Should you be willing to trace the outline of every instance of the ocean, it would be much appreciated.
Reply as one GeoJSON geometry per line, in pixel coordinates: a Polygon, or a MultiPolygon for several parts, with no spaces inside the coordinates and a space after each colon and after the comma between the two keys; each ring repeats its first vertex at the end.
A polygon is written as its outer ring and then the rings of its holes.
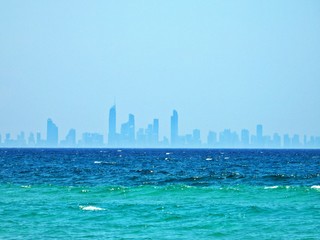
{"type": "Polygon", "coordinates": [[[0,149],[0,239],[320,239],[320,150],[275,150],[257,149],[253,150],[227,149],[0,149]]]}

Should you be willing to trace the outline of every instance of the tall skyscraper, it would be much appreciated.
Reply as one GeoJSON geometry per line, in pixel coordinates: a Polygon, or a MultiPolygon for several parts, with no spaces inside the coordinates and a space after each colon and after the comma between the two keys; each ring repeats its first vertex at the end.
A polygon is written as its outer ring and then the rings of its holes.
{"type": "Polygon", "coordinates": [[[47,122],[47,146],[52,147],[54,147],[58,145],[58,128],[53,122],[51,119],[48,119],[47,122]]]}
{"type": "Polygon", "coordinates": [[[152,139],[152,144],[157,145],[159,141],[159,119],[154,119],[153,122],[153,128],[152,132],[153,130],[152,139]]]}
{"type": "Polygon", "coordinates": [[[76,144],[76,130],[74,129],[70,129],[67,135],[65,140],[65,144],[68,146],[75,146],[76,144]]]}
{"type": "Polygon", "coordinates": [[[133,114],[129,114],[129,117],[128,122],[122,124],[121,127],[121,132],[120,136],[121,144],[124,146],[128,146],[132,147],[135,143],[135,123],[134,116],[133,114]]]}
{"type": "Polygon", "coordinates": [[[200,146],[201,144],[200,130],[198,129],[194,129],[193,132],[192,138],[193,146],[200,146]]]}
{"type": "Polygon", "coordinates": [[[134,116],[133,114],[129,114],[128,128],[129,132],[128,135],[129,133],[128,138],[129,136],[129,142],[130,144],[134,144],[135,142],[135,121],[134,116]]]}
{"type": "Polygon", "coordinates": [[[116,107],[115,105],[111,107],[109,111],[109,125],[108,140],[108,144],[112,146],[116,145],[117,136],[116,131],[116,107]]]}
{"type": "Polygon", "coordinates": [[[256,126],[256,141],[257,147],[263,147],[263,142],[264,144],[263,137],[263,126],[260,124],[256,126]]]}
{"type": "Polygon", "coordinates": [[[250,137],[249,130],[245,129],[242,129],[241,132],[241,143],[242,147],[248,147],[249,145],[249,139],[250,137]]]}
{"type": "Polygon", "coordinates": [[[173,110],[173,113],[171,117],[171,144],[172,146],[176,146],[178,143],[178,114],[176,110],[173,110]]]}

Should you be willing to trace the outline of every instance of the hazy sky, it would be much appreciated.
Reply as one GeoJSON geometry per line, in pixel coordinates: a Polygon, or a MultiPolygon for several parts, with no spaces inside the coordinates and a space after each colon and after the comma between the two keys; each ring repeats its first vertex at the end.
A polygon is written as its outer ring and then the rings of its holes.
{"type": "Polygon", "coordinates": [[[0,134],[11,132],[14,136],[23,129],[26,133],[40,131],[45,138],[47,117],[51,117],[58,126],[60,138],[64,138],[69,128],[77,128],[78,137],[84,131],[107,133],[109,109],[116,98],[119,128],[121,123],[127,120],[129,113],[134,113],[136,120],[136,128],[144,127],[156,117],[160,119],[160,134],[169,136],[170,115],[175,108],[179,114],[180,134],[190,133],[195,127],[201,129],[202,138],[206,137],[208,130],[221,131],[226,127],[238,131],[245,127],[253,132],[257,123],[262,123],[266,134],[276,132],[320,135],[320,0],[283,1],[279,0],[251,1],[232,0],[172,1],[133,0],[95,1],[45,1],[41,0],[23,1],[10,0],[0,2],[0,134]]]}

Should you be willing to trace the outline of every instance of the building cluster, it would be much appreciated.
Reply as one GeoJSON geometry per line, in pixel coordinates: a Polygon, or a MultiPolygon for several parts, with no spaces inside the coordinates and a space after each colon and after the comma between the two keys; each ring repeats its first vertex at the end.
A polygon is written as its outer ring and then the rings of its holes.
{"type": "Polygon", "coordinates": [[[208,148],[320,148],[320,136],[316,136],[307,137],[305,134],[302,138],[297,134],[290,136],[286,134],[282,136],[276,132],[271,136],[263,134],[263,126],[259,124],[256,128],[255,134],[250,134],[249,130],[243,129],[240,134],[227,128],[218,134],[213,131],[209,131],[206,142],[201,142],[201,133],[199,129],[194,129],[191,134],[179,135],[178,114],[177,110],[173,110],[170,123],[170,141],[166,136],[159,140],[159,119],[155,119],[145,128],[139,128],[136,132],[135,122],[135,118],[133,114],[129,114],[127,122],[120,125],[120,132],[117,131],[116,110],[115,105],[110,108],[109,115],[109,126],[107,140],[105,143],[103,134],[83,132],[81,139],[77,141],[75,129],[70,129],[64,140],[59,141],[58,126],[50,119],[47,120],[47,130],[46,139],[42,138],[40,133],[30,133],[28,137],[22,131],[14,140],[9,133],[5,134],[4,139],[0,134],[0,147],[94,147],[108,147],[112,148],[121,147],[144,147],[155,148],[160,147],[164,148],[168,147],[181,148],[185,147],[208,148]]]}

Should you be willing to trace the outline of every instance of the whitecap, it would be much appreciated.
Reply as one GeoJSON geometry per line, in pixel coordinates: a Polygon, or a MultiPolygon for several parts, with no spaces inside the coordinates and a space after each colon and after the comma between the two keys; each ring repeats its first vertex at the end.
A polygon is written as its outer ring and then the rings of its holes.
{"type": "Polygon", "coordinates": [[[101,161],[94,161],[94,164],[101,164],[101,161]]]}
{"type": "Polygon", "coordinates": [[[314,185],[310,187],[313,189],[319,189],[320,191],[320,186],[318,185],[314,185]]]}
{"type": "Polygon", "coordinates": [[[267,186],[269,187],[264,187],[264,189],[275,189],[279,187],[280,186],[267,186]]]}
{"type": "Polygon", "coordinates": [[[170,155],[171,153],[170,152],[166,152],[166,155],[170,155]]]}
{"type": "Polygon", "coordinates": [[[207,157],[206,159],[207,161],[211,161],[213,159],[211,157],[207,157]]]}
{"type": "Polygon", "coordinates": [[[88,211],[102,211],[106,209],[98,207],[92,206],[79,206],[81,210],[88,211]]]}
{"type": "Polygon", "coordinates": [[[21,188],[31,188],[31,185],[22,185],[21,188]]]}
{"type": "Polygon", "coordinates": [[[230,157],[224,157],[225,161],[226,160],[230,159],[230,157]]]}

